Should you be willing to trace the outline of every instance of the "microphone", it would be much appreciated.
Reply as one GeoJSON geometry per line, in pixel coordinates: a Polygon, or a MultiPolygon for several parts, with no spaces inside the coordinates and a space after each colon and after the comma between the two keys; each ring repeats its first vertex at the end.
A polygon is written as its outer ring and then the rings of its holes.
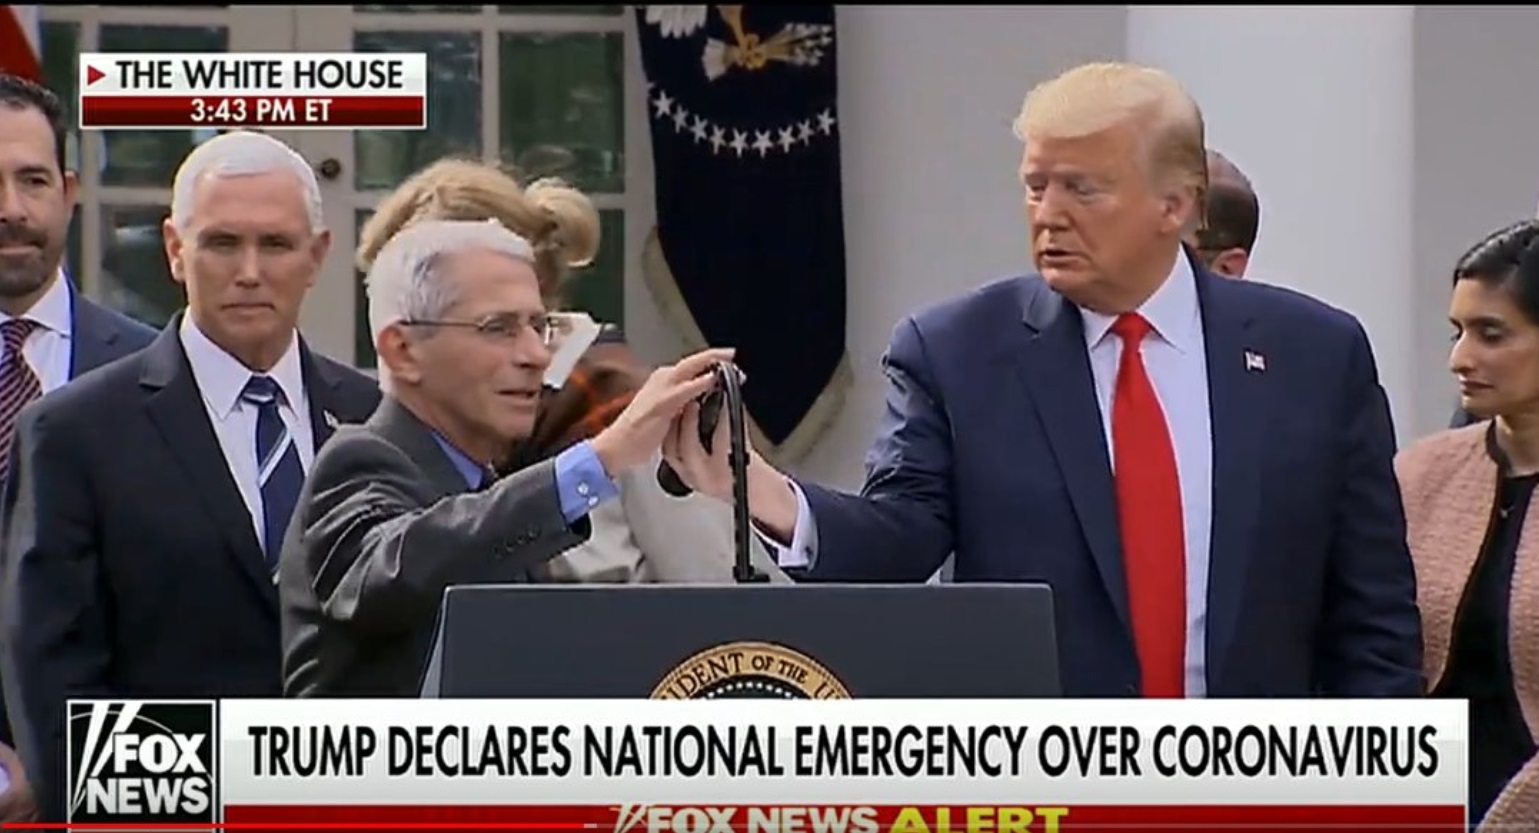
{"type": "MultiPolygon", "coordinates": [[[[753,566],[751,558],[752,531],[748,497],[746,419],[740,386],[741,378],[737,368],[726,361],[713,366],[717,384],[700,399],[699,439],[706,453],[712,453],[713,439],[723,411],[727,416],[729,441],[728,461],[732,479],[732,504],[734,520],[734,580],[741,584],[769,582],[769,576],[753,566]]],[[[657,474],[659,485],[670,495],[681,498],[689,495],[692,491],[666,461],[661,461],[657,474]]]]}

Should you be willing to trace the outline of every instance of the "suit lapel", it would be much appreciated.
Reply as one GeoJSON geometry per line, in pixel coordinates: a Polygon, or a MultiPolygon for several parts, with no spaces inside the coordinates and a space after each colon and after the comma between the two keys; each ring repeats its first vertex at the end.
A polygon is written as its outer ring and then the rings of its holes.
{"type": "Polygon", "coordinates": [[[116,322],[102,310],[82,297],[71,286],[70,293],[72,322],[70,343],[71,349],[69,375],[71,379],[118,358],[121,354],[114,346],[122,333],[116,322]]]}
{"type": "Polygon", "coordinates": [[[309,406],[315,449],[317,453],[338,426],[337,412],[345,410],[341,397],[341,379],[324,363],[316,358],[302,339],[300,343],[301,365],[309,406]]]}
{"type": "Polygon", "coordinates": [[[1214,276],[1194,264],[1204,327],[1210,402],[1213,470],[1212,532],[1210,548],[1207,643],[1209,687],[1220,677],[1245,599],[1246,575],[1255,541],[1260,484],[1259,477],[1269,403],[1266,364],[1273,352],[1245,297],[1220,277],[1214,276]]]}
{"type": "Polygon", "coordinates": [[[371,428],[398,448],[409,458],[421,466],[440,497],[466,492],[466,480],[432,435],[432,430],[414,414],[393,397],[387,396],[367,423],[371,428]]]}
{"type": "Polygon", "coordinates": [[[1127,587],[1121,551],[1114,482],[1080,315],[1077,309],[1040,283],[1025,283],[1023,292],[1024,326],[1018,327],[1010,358],[1041,421],[1081,527],[1105,587],[1123,625],[1131,632],[1127,587]]]}
{"type": "Polygon", "coordinates": [[[179,338],[181,314],[176,315],[146,351],[140,383],[148,392],[146,407],[151,420],[159,430],[171,457],[176,461],[209,518],[227,541],[226,551],[241,572],[247,576],[261,596],[270,601],[276,613],[276,594],[248,509],[231,474],[179,338]]]}

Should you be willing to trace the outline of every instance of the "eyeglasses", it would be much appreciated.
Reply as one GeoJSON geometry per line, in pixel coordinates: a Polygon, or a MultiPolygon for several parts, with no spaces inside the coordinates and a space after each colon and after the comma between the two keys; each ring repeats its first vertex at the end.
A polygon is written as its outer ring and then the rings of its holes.
{"type": "Polygon", "coordinates": [[[514,342],[522,333],[526,326],[534,331],[545,346],[550,347],[571,330],[571,322],[565,315],[558,313],[521,314],[517,313],[501,313],[488,316],[477,321],[435,320],[412,319],[399,322],[404,327],[432,327],[469,329],[489,340],[504,342],[514,342]]]}

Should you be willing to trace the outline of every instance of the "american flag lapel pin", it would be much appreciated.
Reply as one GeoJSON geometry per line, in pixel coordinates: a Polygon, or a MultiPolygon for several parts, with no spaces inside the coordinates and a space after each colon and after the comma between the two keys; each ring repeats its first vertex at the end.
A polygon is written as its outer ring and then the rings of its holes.
{"type": "Polygon", "coordinates": [[[1250,372],[1264,372],[1266,368],[1265,357],[1261,354],[1247,349],[1244,354],[1245,369],[1250,372]]]}

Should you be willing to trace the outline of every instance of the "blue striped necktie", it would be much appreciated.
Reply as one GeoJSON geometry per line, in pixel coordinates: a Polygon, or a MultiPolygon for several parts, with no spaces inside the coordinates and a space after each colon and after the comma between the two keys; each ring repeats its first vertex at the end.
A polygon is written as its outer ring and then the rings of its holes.
{"type": "Polygon", "coordinates": [[[254,375],[243,390],[241,399],[257,407],[256,454],[264,520],[264,548],[269,571],[276,571],[284,535],[302,487],[304,475],[295,440],[281,417],[279,409],[284,400],[282,389],[268,376],[254,375]]]}

